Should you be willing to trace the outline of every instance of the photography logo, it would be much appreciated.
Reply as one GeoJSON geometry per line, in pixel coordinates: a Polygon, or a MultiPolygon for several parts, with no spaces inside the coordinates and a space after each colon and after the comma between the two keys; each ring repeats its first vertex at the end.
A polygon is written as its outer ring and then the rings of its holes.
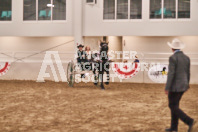
{"type": "Polygon", "coordinates": [[[0,76],[1,76],[5,75],[8,71],[10,67],[10,63],[9,62],[5,62],[4,64],[4,62],[0,62],[0,76]]]}

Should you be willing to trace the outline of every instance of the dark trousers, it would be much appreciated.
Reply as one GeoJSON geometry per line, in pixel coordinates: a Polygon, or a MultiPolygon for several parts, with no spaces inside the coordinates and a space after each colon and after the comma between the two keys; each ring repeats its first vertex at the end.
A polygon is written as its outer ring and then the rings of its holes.
{"type": "Polygon", "coordinates": [[[169,92],[168,98],[169,100],[169,107],[171,111],[171,128],[172,130],[176,130],[177,132],[178,126],[178,122],[180,118],[184,123],[188,125],[192,123],[193,121],[193,119],[186,115],[179,107],[179,103],[181,99],[183,94],[185,93],[183,92],[169,92]]]}

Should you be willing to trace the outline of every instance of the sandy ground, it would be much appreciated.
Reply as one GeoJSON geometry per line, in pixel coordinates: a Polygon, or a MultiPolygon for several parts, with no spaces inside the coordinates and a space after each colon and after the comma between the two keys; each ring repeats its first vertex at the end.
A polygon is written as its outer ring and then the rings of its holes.
{"type": "MultiPolygon", "coordinates": [[[[28,81],[0,81],[0,132],[16,132],[20,131],[25,132],[163,132],[165,127],[168,127],[170,123],[170,113],[167,101],[167,97],[164,93],[164,85],[156,84],[142,84],[112,83],[108,86],[106,86],[107,90],[103,91],[91,83],[87,84],[84,83],[76,84],[74,88],[69,88],[66,83],[55,83],[53,82],[39,83],[28,81]]],[[[181,103],[181,107],[184,111],[197,120],[198,120],[198,86],[193,85],[189,91],[183,96],[181,103]]],[[[180,121],[179,132],[186,132],[188,127],[180,121]]],[[[196,126],[195,132],[198,132],[198,127],[196,126]]]]}

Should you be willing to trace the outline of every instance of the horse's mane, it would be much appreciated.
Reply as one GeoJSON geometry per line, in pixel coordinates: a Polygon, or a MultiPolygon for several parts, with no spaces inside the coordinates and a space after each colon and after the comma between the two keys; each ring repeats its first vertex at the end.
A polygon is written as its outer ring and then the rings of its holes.
{"type": "Polygon", "coordinates": [[[100,59],[104,61],[107,61],[108,59],[108,53],[109,47],[108,46],[108,42],[101,42],[100,45],[100,59]]]}

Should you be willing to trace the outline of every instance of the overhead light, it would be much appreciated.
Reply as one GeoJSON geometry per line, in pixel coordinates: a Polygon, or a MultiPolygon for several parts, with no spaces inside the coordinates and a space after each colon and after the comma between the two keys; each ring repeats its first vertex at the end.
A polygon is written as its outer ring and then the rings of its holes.
{"type": "Polygon", "coordinates": [[[47,4],[47,7],[54,7],[54,5],[52,4],[47,4]]]}

